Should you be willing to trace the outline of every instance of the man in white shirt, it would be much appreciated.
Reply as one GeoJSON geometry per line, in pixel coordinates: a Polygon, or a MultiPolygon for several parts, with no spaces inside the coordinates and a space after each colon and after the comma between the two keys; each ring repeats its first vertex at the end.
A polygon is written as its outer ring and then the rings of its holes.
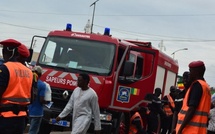
{"type": "Polygon", "coordinates": [[[212,107],[210,111],[209,118],[208,126],[207,130],[207,134],[215,134],[215,92],[211,97],[211,101],[212,107]]]}
{"type": "Polygon", "coordinates": [[[96,93],[93,89],[88,86],[90,79],[89,75],[84,73],[83,73],[79,75],[78,80],[78,87],[76,88],[75,89],[71,96],[69,101],[64,109],[58,116],[56,119],[56,121],[58,121],[65,117],[73,110],[72,133],[71,131],[71,134],[86,134],[89,127],[91,123],[92,117],[94,117],[94,129],[96,134],[100,134],[101,128],[100,116],[100,112],[98,102],[98,98],[96,93]]]}

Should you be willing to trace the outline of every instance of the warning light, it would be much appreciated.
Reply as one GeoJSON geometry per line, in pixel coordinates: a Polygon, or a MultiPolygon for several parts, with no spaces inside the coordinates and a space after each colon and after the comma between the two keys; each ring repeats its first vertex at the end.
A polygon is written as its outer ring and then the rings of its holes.
{"type": "Polygon", "coordinates": [[[72,24],[68,23],[66,26],[66,31],[72,31],[72,24]]]}
{"type": "Polygon", "coordinates": [[[110,28],[105,28],[104,33],[104,35],[108,35],[109,37],[110,33],[110,28]]]}

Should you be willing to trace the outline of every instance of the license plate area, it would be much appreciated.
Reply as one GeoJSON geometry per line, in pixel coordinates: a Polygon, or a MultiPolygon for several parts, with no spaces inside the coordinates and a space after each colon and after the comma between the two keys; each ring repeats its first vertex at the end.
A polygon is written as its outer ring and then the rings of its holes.
{"type": "Polygon", "coordinates": [[[65,120],[61,120],[57,122],[56,119],[50,119],[49,124],[60,126],[65,127],[70,127],[70,122],[65,120]]]}

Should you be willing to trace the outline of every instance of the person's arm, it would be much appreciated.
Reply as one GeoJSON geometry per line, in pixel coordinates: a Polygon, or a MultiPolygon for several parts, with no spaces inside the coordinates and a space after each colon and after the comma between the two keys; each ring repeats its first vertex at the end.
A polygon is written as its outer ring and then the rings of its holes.
{"type": "Polygon", "coordinates": [[[58,116],[57,118],[56,116],[56,121],[60,121],[60,120],[68,115],[72,110],[73,109],[74,97],[75,90],[74,90],[67,104],[63,110],[58,116]]]}
{"type": "Polygon", "coordinates": [[[6,89],[8,85],[9,79],[9,72],[6,66],[5,65],[1,65],[0,68],[0,101],[2,97],[2,96],[6,89]]]}
{"type": "Polygon", "coordinates": [[[178,112],[176,111],[174,111],[173,116],[171,128],[171,132],[174,133],[176,126],[178,118],[177,115],[178,117],[178,112]]]}
{"type": "Polygon", "coordinates": [[[160,99],[158,98],[153,99],[156,100],[154,102],[156,105],[157,112],[159,113],[161,117],[166,117],[166,113],[163,111],[162,107],[162,103],[160,99]]]}
{"type": "Polygon", "coordinates": [[[201,84],[198,82],[194,82],[196,83],[193,83],[192,87],[191,87],[189,95],[187,104],[188,106],[189,107],[184,119],[182,123],[178,133],[181,133],[186,126],[190,121],[194,115],[195,112],[201,100],[203,90],[202,92],[202,89],[201,84]]]}
{"type": "Polygon", "coordinates": [[[192,118],[196,110],[196,107],[192,106],[190,106],[187,112],[183,121],[181,125],[178,133],[181,134],[179,133],[183,133],[182,132],[185,127],[189,122],[192,118]]]}
{"type": "Polygon", "coordinates": [[[38,87],[40,99],[40,103],[42,104],[46,104],[46,101],[44,100],[46,87],[45,83],[41,82],[41,85],[39,86],[38,87]]]}
{"type": "Polygon", "coordinates": [[[171,130],[172,133],[174,129],[175,130],[178,118],[178,114],[181,108],[183,101],[183,94],[181,94],[179,93],[176,97],[174,101],[175,105],[175,106],[173,114],[172,126],[171,124],[172,127],[171,130]]]}
{"type": "Polygon", "coordinates": [[[94,118],[94,129],[97,134],[99,134],[101,130],[101,126],[100,115],[100,111],[98,102],[98,98],[96,94],[93,96],[91,103],[92,109],[92,110],[94,118]]]}

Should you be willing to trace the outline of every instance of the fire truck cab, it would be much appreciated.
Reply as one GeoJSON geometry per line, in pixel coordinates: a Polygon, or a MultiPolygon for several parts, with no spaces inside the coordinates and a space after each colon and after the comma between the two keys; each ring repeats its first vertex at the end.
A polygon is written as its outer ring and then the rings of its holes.
{"type": "MultiPolygon", "coordinates": [[[[90,82],[89,86],[93,88],[97,94],[99,99],[100,115],[102,126],[102,133],[108,134],[112,133],[117,134],[122,134],[127,133],[130,118],[129,113],[135,110],[140,106],[148,102],[144,100],[145,95],[149,93],[153,93],[156,87],[161,87],[163,95],[168,94],[170,86],[175,85],[178,71],[178,63],[173,59],[165,54],[154,48],[150,42],[144,42],[125,40],[115,38],[110,35],[110,29],[106,28],[104,34],[85,33],[72,31],[71,27],[65,30],[51,31],[47,37],[43,37],[45,41],[38,57],[37,65],[40,65],[43,69],[42,80],[50,84],[52,92],[52,99],[53,103],[49,108],[45,107],[43,124],[49,125],[45,129],[61,129],[66,128],[66,125],[56,124],[50,123],[50,119],[56,118],[66,105],[73,91],[77,86],[77,78],[79,73],[84,72],[90,74],[90,82]]],[[[72,120],[72,113],[64,119],[71,124],[72,120]]],[[[32,40],[32,46],[36,38],[41,37],[42,36],[34,36],[32,40]]],[[[93,120],[89,131],[90,132],[93,127],[93,120]]]]}

